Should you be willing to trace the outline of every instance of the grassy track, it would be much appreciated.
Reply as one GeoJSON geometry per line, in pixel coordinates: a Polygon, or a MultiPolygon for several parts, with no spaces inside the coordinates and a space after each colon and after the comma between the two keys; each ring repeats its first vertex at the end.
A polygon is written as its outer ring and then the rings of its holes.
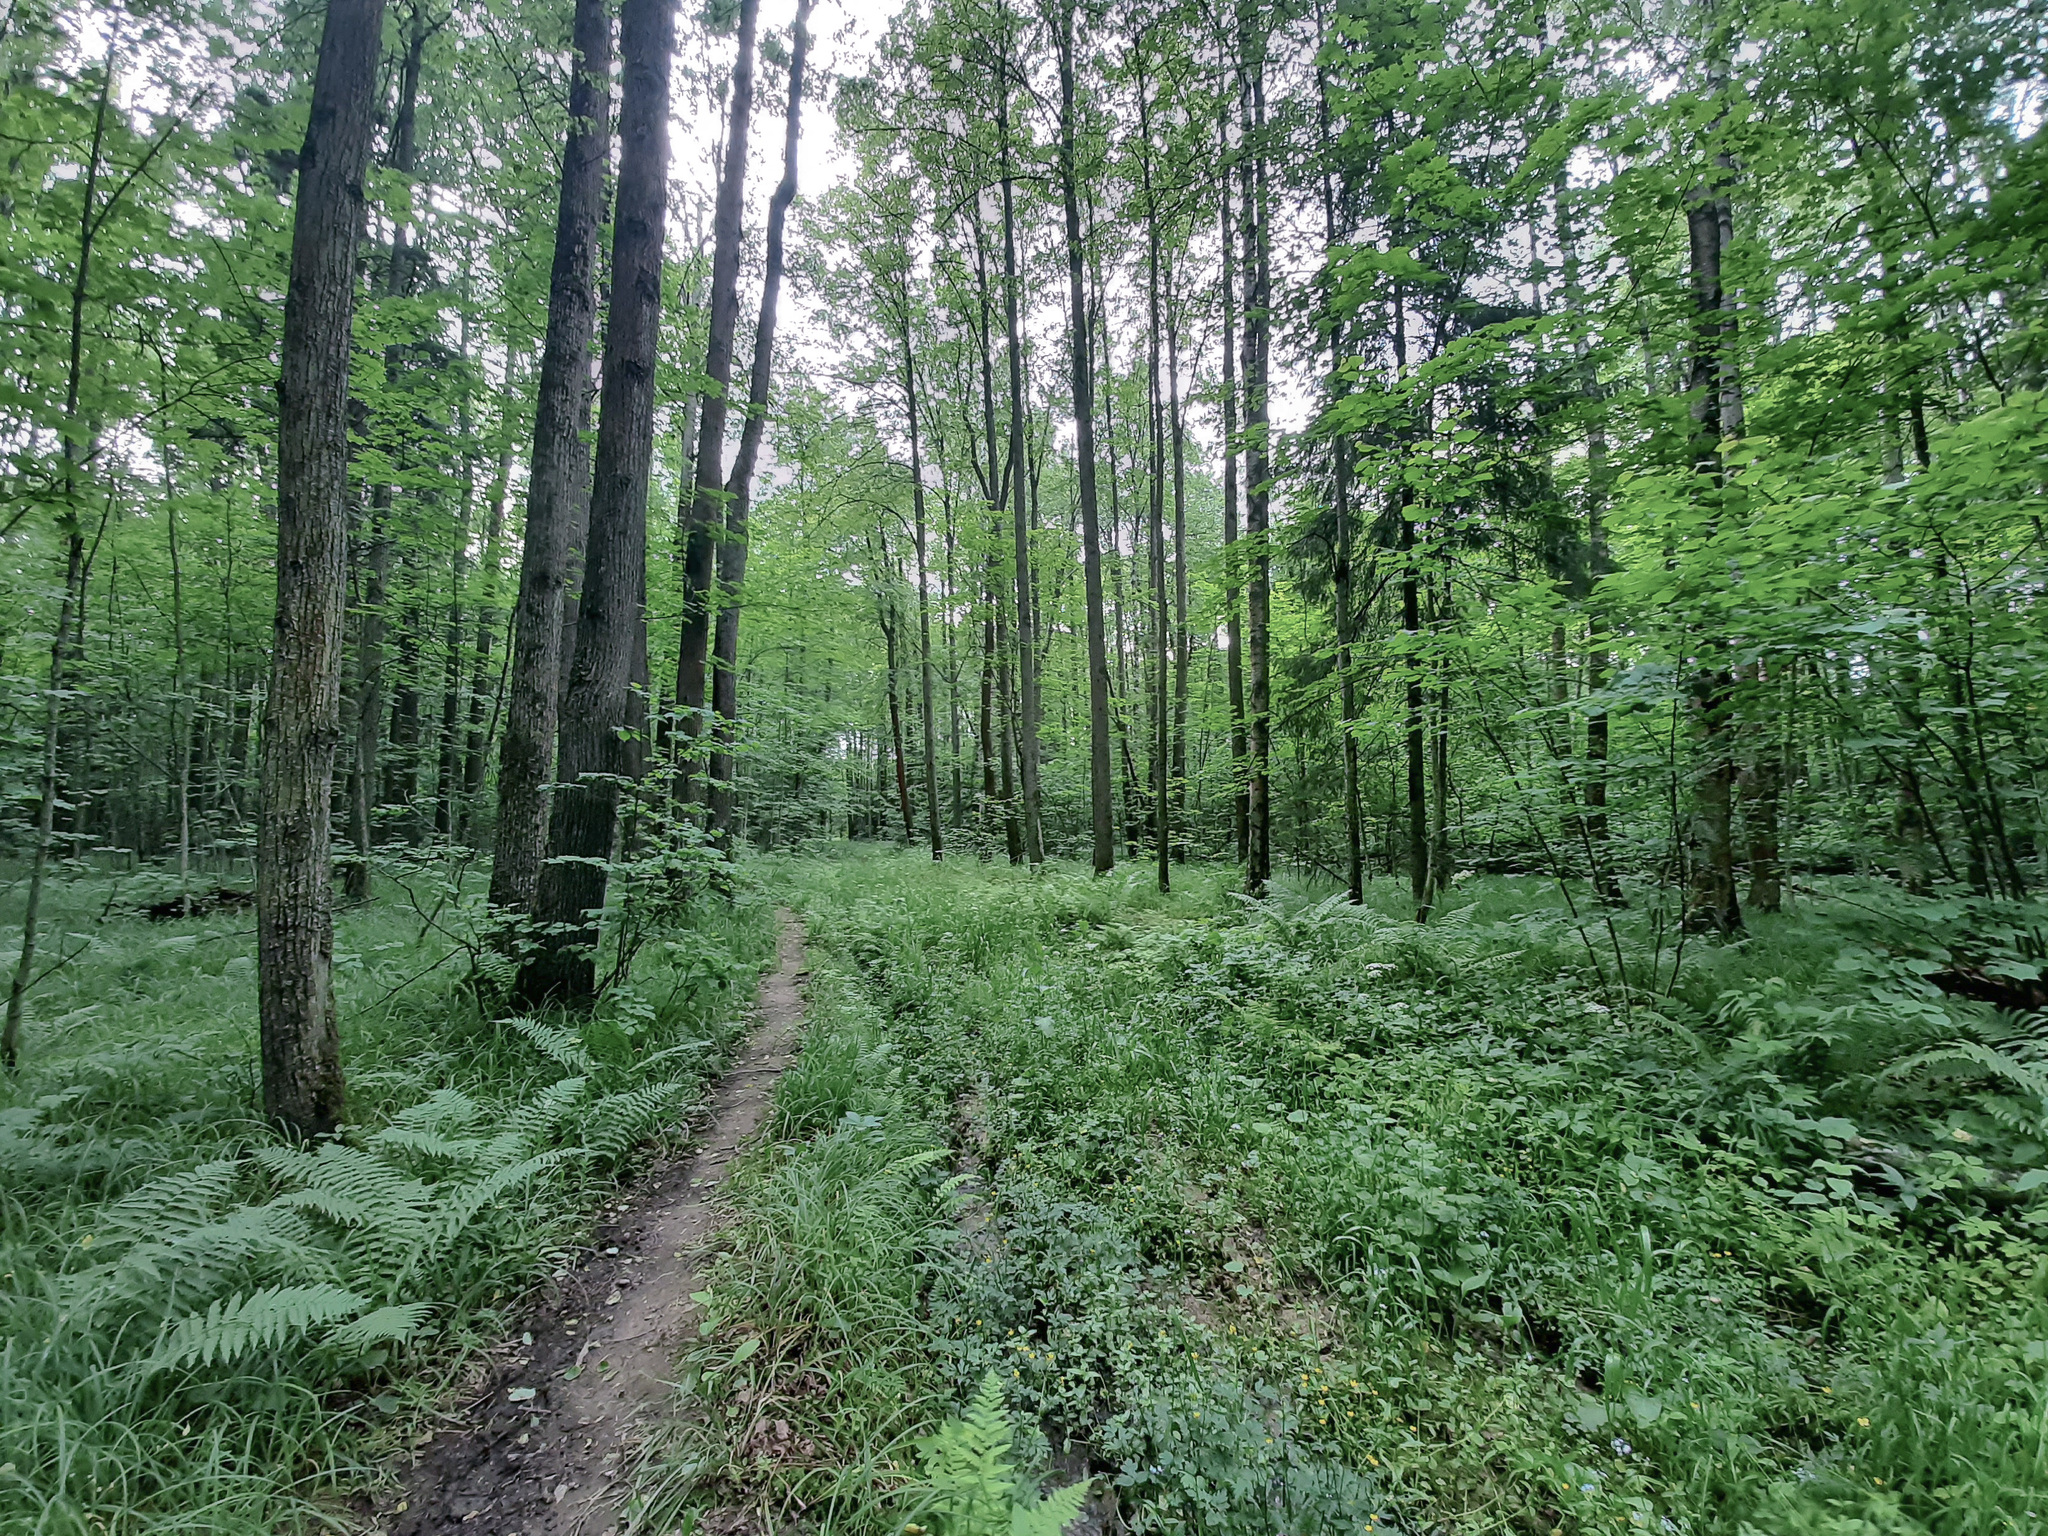
{"type": "Polygon", "coordinates": [[[475,891],[443,867],[388,870],[379,903],[340,916],[337,963],[352,1122],[344,1142],[313,1153],[284,1148],[257,1118],[251,913],[154,923],[120,913],[137,891],[86,878],[59,887],[50,950],[76,956],[40,986],[20,1081],[0,1084],[0,1531],[53,1536],[137,1532],[256,1533],[323,1525],[454,1382],[473,1348],[503,1335],[525,1291],[559,1264],[637,1144],[694,1099],[737,1029],[735,999],[773,948],[768,907],[711,905],[643,951],[630,979],[586,1022],[491,1023],[465,982],[479,940],[475,891]]]}
{"type": "Polygon", "coordinates": [[[745,1217],[711,1288],[709,1337],[687,1364],[685,1408],[648,1486],[663,1517],[709,1501],[841,1532],[902,1530],[921,1475],[917,1443],[995,1371],[1018,1422],[1105,1476],[1135,1530],[1293,1533],[1363,1530],[1993,1536],[2048,1524],[2048,1308],[2043,1299],[2039,1070],[1992,1018],[1877,966],[1854,971],[1840,914],[1788,917],[1741,949],[1693,955],[1676,996],[1630,1005],[1593,987],[1583,952],[1536,881],[1474,879],[1430,928],[1292,892],[1250,907],[1195,870],[1165,899],[1139,878],[1020,874],[869,854],[782,867],[776,883],[807,911],[817,972],[810,1046],[781,1085],[777,1137],[743,1177],[745,1217]]]}

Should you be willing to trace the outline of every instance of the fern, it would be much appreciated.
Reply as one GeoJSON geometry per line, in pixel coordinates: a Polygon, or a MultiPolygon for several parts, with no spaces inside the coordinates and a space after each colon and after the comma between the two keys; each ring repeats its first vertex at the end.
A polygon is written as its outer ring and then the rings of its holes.
{"type": "Polygon", "coordinates": [[[460,1163],[476,1160],[482,1144],[470,1139],[451,1139],[435,1131],[409,1128],[393,1125],[368,1138],[370,1145],[413,1154],[420,1157],[441,1159],[460,1163]]]}
{"type": "Polygon", "coordinates": [[[919,1446],[924,1477],[913,1489],[913,1516],[905,1528],[922,1525],[939,1536],[1059,1536],[1078,1515],[1089,1485],[1083,1480],[1042,1498],[1013,1464],[1014,1432],[1004,1406],[999,1376],[989,1371],[963,1417],[949,1421],[919,1446]]]}
{"type": "Polygon", "coordinates": [[[513,1110],[506,1120],[507,1133],[520,1137],[526,1145],[535,1145],[547,1139],[568,1122],[574,1111],[581,1105],[589,1086],[587,1077],[578,1076],[560,1080],[542,1090],[530,1101],[513,1110]]]}
{"type": "Polygon", "coordinates": [[[581,1149],[557,1149],[534,1155],[516,1164],[499,1169],[487,1177],[460,1190],[443,1209],[437,1221],[422,1243],[417,1258],[423,1260],[442,1251],[486,1208],[512,1189],[541,1173],[579,1155],[581,1149]]]}
{"type": "Polygon", "coordinates": [[[231,1191],[245,1165],[238,1159],[220,1159],[149,1181],[99,1214],[99,1223],[114,1230],[163,1238],[185,1234],[212,1221],[231,1191]]]}
{"type": "Polygon", "coordinates": [[[317,1326],[343,1319],[363,1310],[366,1300],[336,1285],[320,1285],[271,1287],[213,1302],[204,1314],[187,1316],[170,1328],[145,1366],[146,1374],[169,1370],[192,1362],[204,1366],[232,1361],[253,1350],[277,1351],[291,1338],[317,1326]]]}
{"type": "Polygon", "coordinates": [[[382,1306],[330,1331],[323,1341],[347,1354],[358,1354],[378,1344],[403,1342],[411,1337],[435,1310],[431,1303],[416,1302],[382,1306]]]}
{"type": "Polygon", "coordinates": [[[583,1139],[586,1146],[605,1161],[615,1163],[672,1113],[676,1102],[690,1093],[691,1085],[681,1081],[668,1081],[608,1096],[595,1105],[583,1139]]]}
{"type": "Polygon", "coordinates": [[[263,1268],[305,1279],[309,1274],[328,1279],[332,1261],[318,1245],[315,1229],[300,1211],[275,1204],[238,1207],[214,1221],[164,1240],[136,1245],[114,1262],[70,1275],[65,1288],[66,1304],[83,1315],[118,1303],[155,1311],[199,1301],[263,1268]]]}
{"type": "Polygon", "coordinates": [[[576,1036],[558,1027],[528,1017],[516,1016],[504,1021],[543,1054],[571,1072],[587,1073],[593,1069],[593,1062],[581,1040],[576,1036]]]}
{"type": "Polygon", "coordinates": [[[2006,1051],[1974,1041],[1953,1041],[1912,1056],[1886,1069],[1884,1076],[1900,1081],[1925,1071],[1941,1071],[1998,1079],[2022,1091],[2032,1099],[2036,1130],[2048,1129],[2048,1072],[2006,1051]]]}

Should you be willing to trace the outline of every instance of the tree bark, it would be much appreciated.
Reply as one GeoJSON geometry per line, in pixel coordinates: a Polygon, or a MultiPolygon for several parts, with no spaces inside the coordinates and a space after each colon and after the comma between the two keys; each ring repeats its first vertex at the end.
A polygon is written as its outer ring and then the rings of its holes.
{"type": "Polygon", "coordinates": [[[609,104],[612,40],[607,0],[575,0],[574,53],[546,331],[541,361],[504,734],[500,749],[495,853],[488,899],[493,907],[532,914],[549,834],[552,770],[558,723],[563,652],[563,612],[569,554],[589,474],[588,453],[581,429],[588,407],[590,351],[595,330],[597,241],[603,221],[610,140],[609,104]]]}
{"type": "Polygon", "coordinates": [[[771,197],[767,218],[764,286],[751,367],[747,417],[735,462],[725,489],[726,525],[716,562],[720,594],[713,646],[712,706],[715,718],[709,794],[713,832],[730,855],[738,713],[736,691],[740,601],[748,554],[748,523],[754,472],[767,417],[780,286],[784,269],[784,229],[787,211],[796,194],[802,92],[809,39],[807,24],[813,0],[800,0],[794,24],[782,178],[771,197]]]}
{"type": "Polygon", "coordinates": [[[1153,625],[1153,673],[1151,695],[1153,733],[1151,769],[1157,886],[1163,894],[1170,889],[1171,825],[1170,633],[1167,590],[1164,514],[1166,463],[1164,408],[1161,385],[1161,249],[1158,208],[1152,177],[1152,143],[1148,89],[1141,65],[1138,86],[1142,143],[1141,176],[1146,207],[1147,245],[1149,490],[1148,499],[1149,570],[1153,625]]]}
{"type": "MultiPolygon", "coordinates": [[[[1735,882],[1733,810],[1737,766],[1730,734],[1733,723],[1734,679],[1723,654],[1725,642],[1718,637],[1707,642],[1712,655],[1700,661],[1692,679],[1690,702],[1697,756],[1688,831],[1690,874],[1683,922],[1690,931],[1734,935],[1743,929],[1735,882]]],[[[1723,196],[1701,187],[1689,195],[1686,208],[1691,282],[1695,307],[1688,386],[1693,395],[1693,456],[1697,480],[1716,496],[1723,480],[1720,453],[1724,432],[1726,320],[1721,272],[1724,226],[1723,196]]]]}
{"type": "Polygon", "coordinates": [[[260,757],[261,807],[257,863],[259,1020],[265,1115],[294,1135],[330,1134],[344,1117],[345,1091],[332,980],[333,914],[329,840],[334,752],[340,735],[340,667],[346,612],[347,407],[357,239],[364,217],[364,184],[374,119],[373,97],[382,26],[383,0],[329,0],[299,173],[279,386],[277,600],[260,757]]]}
{"type": "MultiPolygon", "coordinates": [[[[374,810],[380,800],[384,683],[385,612],[390,570],[390,526],[396,490],[390,480],[381,480],[372,493],[357,636],[354,761],[349,782],[352,843],[356,854],[344,868],[344,895],[352,903],[368,902],[373,890],[371,858],[375,837],[374,810]]],[[[398,103],[385,165],[410,180],[417,163],[417,100],[428,28],[423,10],[415,5],[408,24],[406,49],[401,65],[398,103]]],[[[403,297],[410,290],[412,265],[408,226],[396,224],[384,276],[384,298],[403,297]]],[[[403,347],[393,342],[384,349],[383,370],[386,390],[396,389],[403,373],[403,347]]]]}
{"type": "Polygon", "coordinates": [[[1227,144],[1227,109],[1219,107],[1219,146],[1224,166],[1219,182],[1222,337],[1222,402],[1223,522],[1227,688],[1229,705],[1233,834],[1236,860],[1242,865],[1250,858],[1246,766],[1248,753],[1243,673],[1239,533],[1239,459],[1236,298],[1237,275],[1233,258],[1236,235],[1231,206],[1232,163],[1227,144]]]}
{"type": "Polygon", "coordinates": [[[651,468],[669,156],[670,71],[674,46],[674,0],[626,0],[621,12],[621,150],[611,263],[611,299],[604,340],[599,428],[573,675],[563,704],[559,751],[561,787],[550,815],[549,854],[536,895],[536,917],[544,929],[539,947],[522,969],[517,992],[529,1006],[552,1000],[582,1006],[595,998],[597,932],[623,786],[637,778],[639,706],[635,684],[643,649],[647,501],[651,468]]]}
{"type": "Polygon", "coordinates": [[[1246,536],[1251,556],[1247,593],[1247,709],[1249,733],[1247,888],[1254,895],[1263,894],[1271,873],[1270,749],[1271,745],[1270,640],[1269,455],[1267,414],[1270,272],[1265,154],[1264,34],[1248,10],[1241,17],[1249,83],[1248,102],[1241,97],[1246,156],[1241,168],[1240,191],[1244,205],[1245,325],[1243,369],[1246,398],[1246,536]]]}
{"type": "Polygon", "coordinates": [[[922,717],[923,773],[930,851],[935,863],[943,858],[941,822],[939,816],[934,707],[934,688],[927,574],[927,517],[919,427],[919,408],[914,357],[911,346],[911,316],[908,295],[904,293],[902,311],[903,375],[911,461],[914,547],[920,632],[920,693],[922,717]]]}
{"type": "Polygon", "coordinates": [[[1075,424],[1087,632],[1090,726],[1090,793],[1094,871],[1104,874],[1114,867],[1115,847],[1110,750],[1109,687],[1096,481],[1093,380],[1078,191],[1074,13],[1070,2],[1060,9],[1057,35],[1061,89],[1059,163],[1064,208],[1070,303],[1070,372],[1075,424]]]}
{"type": "Polygon", "coordinates": [[[1018,271],[1008,76],[999,91],[998,122],[1003,171],[1002,196],[1009,419],[1008,477],[1012,495],[1018,704],[1016,715],[1015,753],[1025,856],[1034,867],[1044,860],[1039,778],[1039,690],[1027,506],[1027,453],[1018,271]]]}
{"type": "Polygon", "coordinates": [[[714,209],[713,246],[704,370],[708,382],[699,417],[693,498],[684,555],[684,613],[680,633],[675,693],[683,731],[677,776],[677,801],[687,804],[695,799],[697,744],[704,731],[715,548],[723,514],[723,460],[738,304],[738,279],[752,95],[758,0],[740,0],[737,43],[724,160],[714,209]]]}

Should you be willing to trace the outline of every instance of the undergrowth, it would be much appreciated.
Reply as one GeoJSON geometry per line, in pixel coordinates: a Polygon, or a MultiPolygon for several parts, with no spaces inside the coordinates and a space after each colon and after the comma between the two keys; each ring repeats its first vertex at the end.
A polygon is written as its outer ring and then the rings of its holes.
{"type": "MultiPolygon", "coordinates": [[[[810,1045],[781,1086],[776,1141],[751,1164],[672,1442],[658,1464],[659,1514],[717,1502],[822,1532],[935,1528],[920,1448],[994,1375],[1019,1438],[1020,1487],[1087,1471],[1132,1531],[1659,1531],[1695,1536],[1975,1536],[2038,1531],[2048,1511],[2048,1275],[2043,1266],[2043,1048],[2028,1024],[1930,986],[1940,913],[1877,906],[1853,885],[1768,923],[1746,945],[1694,950],[1654,994],[1597,974],[1568,915],[1536,880],[1471,879],[1425,929],[1398,911],[1291,889],[1250,904],[1198,869],[1165,899],[1142,877],[1027,874],[855,855],[784,866],[778,877],[809,913],[819,980],[810,1045]]],[[[1638,976],[1650,973],[1648,915],[1630,913],[1613,935],[1638,976]]]]}
{"type": "Polygon", "coordinates": [[[584,1221],[643,1140],[677,1119],[732,1042],[752,977],[773,946],[766,906],[694,907],[588,1018],[495,1019],[466,980],[486,940],[475,884],[443,866],[392,865],[378,903],[339,915],[336,965],[351,1120],[343,1137],[311,1147],[286,1146],[260,1122],[254,1031],[253,924],[242,910],[152,924],[97,878],[60,886],[55,928],[71,962],[41,984],[20,1080],[0,1088],[0,1529],[34,1532],[266,1532],[328,1520],[335,1495],[361,1484],[454,1380],[471,1348],[497,1337],[534,1281],[567,1262],[584,1221]]]}

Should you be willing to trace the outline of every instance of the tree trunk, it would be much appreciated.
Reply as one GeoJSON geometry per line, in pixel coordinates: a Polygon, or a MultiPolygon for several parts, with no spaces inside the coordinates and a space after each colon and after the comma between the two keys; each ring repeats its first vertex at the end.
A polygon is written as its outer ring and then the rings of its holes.
{"type": "Polygon", "coordinates": [[[333,763],[340,732],[340,667],[346,611],[347,406],[357,238],[364,219],[364,183],[374,119],[374,88],[381,38],[383,0],[329,0],[299,174],[279,385],[277,600],[260,757],[261,803],[257,864],[259,1014],[265,1114],[295,1136],[330,1134],[344,1117],[344,1084],[332,982],[333,912],[329,841],[333,763]]]}
{"type": "Polygon", "coordinates": [[[1243,46],[1248,59],[1249,103],[1240,98],[1247,155],[1241,167],[1245,280],[1244,384],[1246,395],[1246,536],[1252,556],[1247,591],[1247,710],[1250,740],[1247,804],[1247,889],[1262,896],[1271,874],[1271,716],[1269,649],[1270,640],[1269,453],[1267,412],[1270,276],[1265,157],[1264,35],[1244,13],[1243,46]]]}
{"type": "Polygon", "coordinates": [[[546,332],[540,368],[519,589],[516,602],[506,721],[500,749],[495,853],[489,895],[491,906],[531,915],[549,835],[552,768],[559,716],[564,601],[570,545],[590,469],[580,425],[587,413],[590,351],[595,330],[597,241],[604,217],[606,171],[609,163],[609,88],[612,54],[611,24],[606,0],[577,0],[574,15],[574,54],[546,332]]]}
{"type": "Polygon", "coordinates": [[[534,913],[546,932],[519,976],[518,994],[529,1007],[548,1000],[584,1005],[595,997],[595,958],[622,785],[636,776],[640,755],[630,734],[639,721],[635,681],[643,650],[647,497],[650,477],[669,156],[669,81],[674,42],[674,0],[626,0],[621,12],[621,150],[611,263],[611,299],[604,340],[598,437],[573,676],[563,703],[559,750],[561,788],[550,815],[549,861],[541,872],[534,913]]]}
{"type": "Polygon", "coordinates": [[[713,832],[730,855],[737,721],[736,675],[741,593],[748,555],[748,524],[754,471],[767,417],[780,286],[784,267],[784,228],[787,211],[796,193],[801,104],[809,37],[807,24],[813,0],[800,0],[794,23],[782,178],[771,197],[767,218],[764,287],[750,374],[748,413],[735,463],[726,486],[726,525],[716,562],[720,594],[713,648],[712,706],[716,719],[710,771],[710,805],[713,832]]]}
{"type": "Polygon", "coordinates": [[[481,561],[482,590],[476,616],[470,674],[462,782],[465,819],[462,834],[466,840],[474,838],[477,801],[483,787],[486,756],[496,725],[496,703],[486,704],[487,697],[497,698],[490,676],[492,656],[501,615],[497,605],[501,591],[503,539],[513,455],[511,400],[516,391],[519,358],[508,359],[506,400],[501,421],[498,466],[487,497],[486,522],[481,561]]]}
{"type": "MultiPolygon", "coordinates": [[[[1691,683],[1690,701],[1697,755],[1688,836],[1690,875],[1683,922],[1687,930],[1732,935],[1743,928],[1735,883],[1733,808],[1737,770],[1730,730],[1733,724],[1734,680],[1721,653],[1726,645],[1716,639],[1708,644],[1714,655],[1700,663],[1691,683]]],[[[1720,454],[1724,429],[1724,351],[1727,338],[1721,275],[1724,212],[1721,197],[1708,189],[1694,189],[1687,201],[1690,271],[1695,310],[1688,386],[1692,393],[1694,466],[1698,480],[1717,495],[1722,481],[1720,454]]]]}
{"type": "Polygon", "coordinates": [[[1236,366],[1236,274],[1233,256],[1236,234],[1232,216],[1226,109],[1219,107],[1219,150],[1224,156],[1224,168],[1219,180],[1221,239],[1223,521],[1227,689],[1229,701],[1233,832],[1236,859],[1241,865],[1249,860],[1249,831],[1246,785],[1247,734],[1245,724],[1240,581],[1238,467],[1240,448],[1238,429],[1236,366]]]}
{"type": "Polygon", "coordinates": [[[1025,408],[1021,329],[1019,319],[1019,281],[1010,136],[1008,77],[1000,89],[998,123],[1003,166],[1004,286],[1009,397],[1009,478],[1012,496],[1018,704],[1015,749],[1024,851],[1033,867],[1044,860],[1039,779],[1039,688],[1032,595],[1033,585],[1027,515],[1025,408]]]}
{"type": "MultiPolygon", "coordinates": [[[[351,841],[356,854],[344,869],[344,894],[351,903],[367,902],[372,894],[371,851],[375,835],[373,811],[380,798],[385,618],[391,552],[390,527],[395,491],[389,480],[376,484],[364,554],[366,562],[357,630],[356,729],[350,784],[351,841]]],[[[400,71],[399,99],[385,164],[409,180],[417,164],[417,99],[428,28],[423,10],[415,5],[408,26],[408,40],[400,71]]],[[[402,223],[396,226],[385,272],[384,297],[393,299],[409,292],[412,266],[408,226],[402,223]]],[[[385,387],[395,389],[403,373],[403,348],[395,342],[385,347],[383,362],[385,387]]]]}
{"type": "Polygon", "coordinates": [[[906,292],[902,307],[904,384],[911,459],[914,546],[920,635],[920,691],[922,718],[923,775],[930,849],[934,862],[943,858],[941,822],[939,818],[933,673],[927,575],[927,513],[920,442],[918,401],[915,364],[911,347],[911,313],[906,292]]]}
{"type": "MultiPolygon", "coordinates": [[[[1331,436],[1333,541],[1332,566],[1342,765],[1341,791],[1345,823],[1347,894],[1352,904],[1362,903],[1365,881],[1358,750],[1355,734],[1356,694],[1353,666],[1353,537],[1350,502],[1351,444],[1348,435],[1338,432],[1331,436]]],[[[1317,73],[1317,103],[1319,143],[1325,161],[1321,180],[1326,262],[1337,244],[1337,200],[1330,173],[1331,130],[1327,79],[1319,66],[1317,73]]],[[[1338,403],[1344,388],[1342,372],[1344,332],[1343,320],[1333,309],[1329,317],[1332,405],[1338,403]]],[[[1318,5],[1317,25],[1320,32],[1327,24],[1318,5]]]]}
{"type": "Polygon", "coordinates": [[[1192,641],[1189,625],[1189,577],[1187,550],[1185,424],[1178,384],[1178,353],[1179,313],[1172,301],[1171,274],[1169,265],[1168,320],[1168,405],[1173,458],[1174,640],[1173,729],[1171,780],[1175,808],[1182,821],[1174,857],[1186,859],[1188,803],[1187,745],[1192,641]]]}
{"type": "Polygon", "coordinates": [[[1415,530],[1405,490],[1397,498],[1403,568],[1401,588],[1402,626],[1409,651],[1405,659],[1406,799],[1408,822],[1407,851],[1412,899],[1418,923],[1426,922],[1431,908],[1424,732],[1424,697],[1420,656],[1421,632],[1418,574],[1415,567],[1415,530]]]}
{"type": "Polygon", "coordinates": [[[749,134],[753,95],[753,62],[759,0],[740,0],[725,154],[714,210],[713,247],[704,371],[707,383],[699,419],[693,498],[684,558],[684,611],[679,640],[676,698],[684,732],[677,775],[677,801],[687,804],[695,799],[697,744],[705,728],[706,670],[712,627],[711,599],[724,479],[722,471],[738,304],[738,280],[749,134]]]}
{"type": "Polygon", "coordinates": [[[1115,850],[1110,751],[1109,685],[1098,517],[1089,319],[1084,282],[1084,254],[1079,213],[1073,10],[1070,2],[1059,11],[1058,37],[1061,96],[1059,160],[1065,219],[1071,325],[1071,383],[1076,426],[1076,448],[1086,611],[1090,713],[1090,789],[1094,870],[1099,874],[1114,868],[1115,850]]]}

